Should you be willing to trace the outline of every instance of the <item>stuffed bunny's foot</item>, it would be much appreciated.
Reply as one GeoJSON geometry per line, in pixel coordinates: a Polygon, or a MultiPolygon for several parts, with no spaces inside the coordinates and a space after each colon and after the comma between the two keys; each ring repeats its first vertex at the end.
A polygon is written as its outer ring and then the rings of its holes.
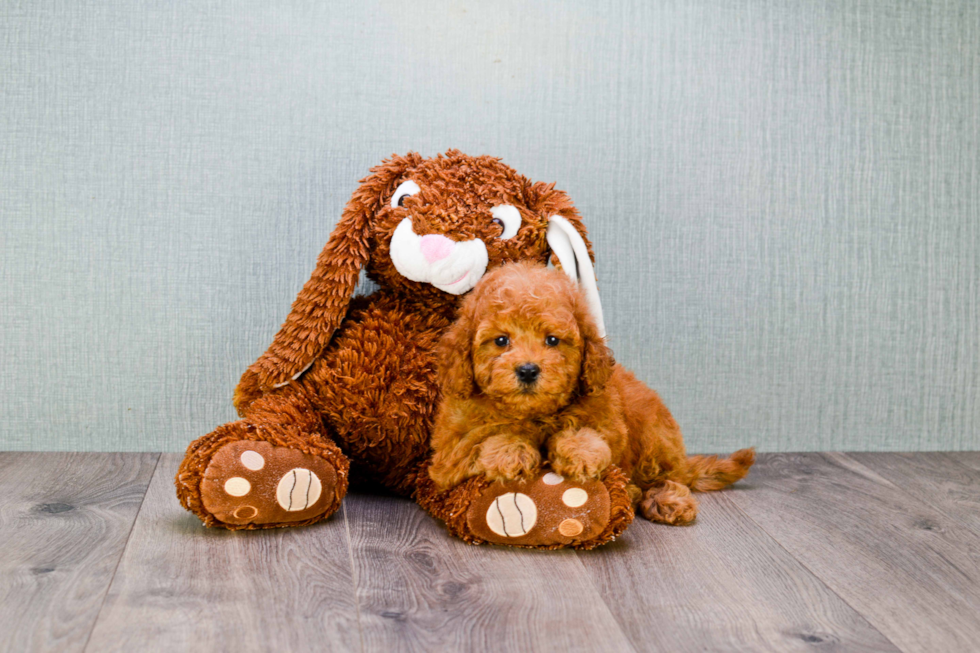
{"type": "Polygon", "coordinates": [[[322,517],[339,503],[334,491],[337,484],[336,469],[325,459],[294,449],[274,446],[266,442],[256,441],[239,441],[222,446],[214,455],[204,473],[201,484],[201,497],[203,505],[218,521],[230,526],[267,525],[284,525],[296,522],[308,522],[322,517]]]}
{"type": "Polygon", "coordinates": [[[349,461],[331,440],[315,434],[295,435],[285,430],[259,430],[240,421],[225,425],[192,443],[175,479],[178,497],[184,507],[193,512],[208,526],[219,526],[235,530],[311,524],[327,517],[337,510],[347,489],[349,461]]]}
{"type": "Polygon", "coordinates": [[[450,532],[469,542],[477,544],[485,542],[523,547],[548,549],[565,548],[590,549],[615,539],[633,519],[633,507],[626,488],[626,478],[617,468],[610,468],[602,479],[581,483],[573,482],[545,469],[530,481],[492,482],[482,479],[470,479],[446,492],[436,492],[426,474],[420,475],[418,499],[420,504],[432,514],[446,522],[450,532]]]}

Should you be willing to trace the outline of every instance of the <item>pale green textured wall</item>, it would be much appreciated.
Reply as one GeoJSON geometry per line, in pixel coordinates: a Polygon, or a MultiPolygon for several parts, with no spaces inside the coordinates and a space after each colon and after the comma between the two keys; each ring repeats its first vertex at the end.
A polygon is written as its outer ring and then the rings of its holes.
{"type": "Polygon", "coordinates": [[[610,338],[619,358],[659,389],[685,429],[691,450],[728,450],[752,443],[765,450],[978,449],[980,444],[978,280],[980,276],[980,6],[974,2],[851,1],[516,2],[73,2],[0,3],[0,449],[175,450],[234,415],[228,400],[239,373],[267,346],[358,179],[385,155],[415,149],[429,155],[452,147],[497,155],[533,179],[556,181],[575,198],[593,234],[610,338]]]}

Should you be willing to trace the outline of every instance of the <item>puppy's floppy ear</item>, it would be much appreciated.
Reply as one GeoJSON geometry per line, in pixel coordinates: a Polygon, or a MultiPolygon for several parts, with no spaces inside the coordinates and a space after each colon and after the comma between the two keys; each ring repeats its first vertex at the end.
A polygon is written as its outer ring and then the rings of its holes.
{"type": "MultiPolygon", "coordinates": [[[[579,385],[579,392],[584,395],[595,394],[603,390],[611,375],[616,364],[612,353],[600,334],[589,310],[584,306],[578,306],[575,312],[583,340],[582,358],[579,385]]],[[[583,305],[586,298],[583,297],[583,305]]]]}
{"type": "Polygon", "coordinates": [[[474,378],[474,371],[472,357],[472,347],[475,334],[475,296],[471,295],[462,303],[457,320],[442,337],[436,348],[438,362],[437,377],[443,395],[457,399],[467,399],[474,395],[477,390],[474,378]]]}
{"type": "Polygon", "coordinates": [[[354,193],[318,259],[315,270],[293,303],[292,310],[268,349],[245,373],[235,391],[234,403],[239,412],[261,394],[296,379],[311,366],[314,360],[329,344],[336,329],[345,315],[362,269],[370,257],[369,243],[377,212],[381,209],[406,171],[422,161],[422,157],[414,152],[404,157],[395,156],[374,167],[354,193]]]}

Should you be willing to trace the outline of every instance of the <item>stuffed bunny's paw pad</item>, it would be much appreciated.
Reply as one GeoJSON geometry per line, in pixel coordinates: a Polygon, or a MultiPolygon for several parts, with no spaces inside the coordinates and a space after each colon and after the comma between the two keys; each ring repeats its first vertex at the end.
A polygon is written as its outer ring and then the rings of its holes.
{"type": "Polygon", "coordinates": [[[491,484],[471,505],[466,518],[470,528],[479,539],[494,543],[536,547],[573,546],[587,541],[603,532],[610,521],[610,494],[601,481],[571,482],[551,471],[531,481],[491,484]]]}
{"type": "Polygon", "coordinates": [[[221,447],[213,456],[201,480],[201,497],[205,508],[220,522],[236,526],[288,524],[317,518],[332,508],[337,500],[335,491],[337,476],[334,466],[324,459],[295,449],[274,446],[268,442],[244,440],[230,443],[221,447]]]}

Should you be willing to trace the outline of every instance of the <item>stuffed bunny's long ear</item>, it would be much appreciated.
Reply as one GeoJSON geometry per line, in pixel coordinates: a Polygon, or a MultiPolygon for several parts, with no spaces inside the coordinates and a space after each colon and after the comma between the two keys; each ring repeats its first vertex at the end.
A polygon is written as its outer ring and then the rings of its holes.
{"type": "Polygon", "coordinates": [[[354,193],[318,259],[315,270],[298,295],[287,318],[268,349],[244,374],[235,392],[234,405],[241,411],[256,398],[268,391],[285,385],[301,376],[330,342],[335,331],[344,317],[358,281],[360,272],[370,258],[370,238],[375,216],[393,190],[394,185],[410,166],[422,160],[416,153],[403,157],[396,156],[375,167],[354,193]]]}
{"type": "Polygon", "coordinates": [[[571,278],[578,283],[584,292],[600,338],[605,338],[605,330],[602,307],[598,292],[596,277],[589,254],[587,245],[581,235],[567,219],[559,215],[550,216],[546,237],[549,246],[560,262],[562,270],[571,278]]]}

